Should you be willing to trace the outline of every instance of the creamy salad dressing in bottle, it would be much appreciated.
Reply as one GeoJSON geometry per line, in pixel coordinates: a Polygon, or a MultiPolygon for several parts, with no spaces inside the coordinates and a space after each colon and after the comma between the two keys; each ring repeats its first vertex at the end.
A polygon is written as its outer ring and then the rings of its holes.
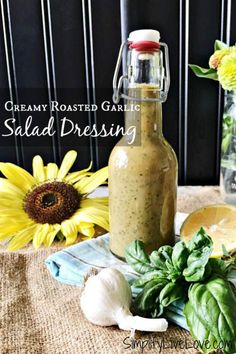
{"type": "Polygon", "coordinates": [[[134,240],[142,240],[148,252],[158,248],[163,245],[174,243],[174,220],[176,209],[177,171],[177,160],[174,152],[163,136],[162,129],[162,102],[166,101],[169,85],[168,53],[166,44],[159,42],[159,32],[152,30],[131,31],[128,41],[129,46],[128,57],[128,74],[121,77],[117,86],[116,82],[123,49],[125,44],[122,45],[114,77],[114,101],[118,102],[120,96],[127,99],[127,105],[140,104],[140,111],[126,111],[125,116],[125,128],[135,127],[136,131],[135,138],[127,135],[122,138],[112,151],[109,161],[109,194],[110,216],[110,249],[117,257],[124,258],[124,252],[127,245],[134,240]],[[125,79],[128,83],[127,94],[120,93],[122,83],[125,79]],[[166,75],[164,71],[163,56],[160,45],[165,47],[165,53],[166,75]]]}

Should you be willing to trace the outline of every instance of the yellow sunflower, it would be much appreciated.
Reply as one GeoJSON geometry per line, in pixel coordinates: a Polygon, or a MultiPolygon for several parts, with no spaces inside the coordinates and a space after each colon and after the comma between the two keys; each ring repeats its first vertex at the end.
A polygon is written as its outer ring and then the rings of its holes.
{"type": "Polygon", "coordinates": [[[86,169],[80,171],[69,173],[69,171],[76,159],[77,155],[76,151],[71,150],[66,154],[59,169],[55,163],[50,163],[45,166],[41,157],[36,155],[33,159],[33,176],[22,168],[12,163],[0,163],[0,170],[6,178],[0,178],[0,241],[11,238],[8,244],[8,249],[14,251],[25,246],[31,241],[37,250],[43,243],[47,248],[51,245],[58,233],[66,239],[66,245],[70,245],[76,241],[79,233],[90,238],[94,236],[94,223],[107,230],[109,229],[108,212],[108,197],[88,198],[88,195],[100,185],[106,181],[108,176],[108,171],[107,167],[101,169],[94,173],[89,172],[91,165],[86,169]]]}

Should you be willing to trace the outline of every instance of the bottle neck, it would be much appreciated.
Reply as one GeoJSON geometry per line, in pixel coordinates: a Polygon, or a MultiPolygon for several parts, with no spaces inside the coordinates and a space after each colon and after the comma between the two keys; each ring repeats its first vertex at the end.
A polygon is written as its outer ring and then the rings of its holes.
{"type": "Polygon", "coordinates": [[[136,126],[136,134],[138,140],[141,136],[142,142],[150,139],[162,137],[162,104],[158,101],[146,101],[143,99],[156,99],[160,98],[163,84],[163,76],[164,72],[163,65],[163,58],[161,50],[154,48],[151,50],[145,51],[135,50],[133,49],[128,52],[128,96],[138,99],[138,101],[129,101],[128,105],[132,104],[141,106],[139,111],[126,112],[126,129],[132,126],[136,126]]]}
{"type": "Polygon", "coordinates": [[[162,103],[155,101],[143,101],[142,98],[158,98],[160,93],[159,88],[156,86],[145,84],[137,84],[133,87],[129,87],[129,94],[133,97],[140,99],[140,101],[133,101],[127,104],[131,108],[135,106],[139,106],[139,111],[133,110],[127,111],[125,117],[125,122],[126,130],[131,127],[136,126],[136,135],[137,139],[141,137],[142,141],[150,140],[163,137],[162,128],[162,103]]]}

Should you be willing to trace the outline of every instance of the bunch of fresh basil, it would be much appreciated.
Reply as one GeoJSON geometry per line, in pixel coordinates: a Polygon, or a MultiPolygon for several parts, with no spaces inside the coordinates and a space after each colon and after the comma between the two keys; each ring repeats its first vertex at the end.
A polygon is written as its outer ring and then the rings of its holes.
{"type": "Polygon", "coordinates": [[[140,276],[134,280],[132,286],[142,288],[142,290],[135,299],[134,308],[136,313],[143,316],[154,317],[160,316],[170,304],[178,300],[185,301],[184,315],[191,333],[194,338],[202,342],[209,341],[207,348],[201,349],[206,353],[210,353],[214,351],[217,345],[224,343],[224,352],[230,354],[236,352],[236,289],[227,278],[227,274],[236,261],[232,258],[226,261],[219,259],[213,259],[209,258],[212,252],[213,243],[211,239],[205,232],[202,227],[188,244],[182,241],[176,243],[174,247],[168,246],[163,246],[156,251],[153,251],[150,256],[144,251],[144,245],[142,241],[134,241],[126,248],[126,260],[140,276]]]}

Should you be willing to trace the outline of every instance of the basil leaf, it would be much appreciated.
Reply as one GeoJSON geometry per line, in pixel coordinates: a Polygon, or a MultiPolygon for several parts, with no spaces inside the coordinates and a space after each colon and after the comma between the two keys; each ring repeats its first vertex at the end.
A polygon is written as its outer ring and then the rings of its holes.
{"type": "Polygon", "coordinates": [[[203,68],[199,66],[191,64],[189,64],[190,67],[196,76],[201,78],[205,78],[212,79],[218,81],[218,77],[217,70],[209,68],[203,68]]]}
{"type": "Polygon", "coordinates": [[[209,267],[206,268],[210,256],[212,252],[212,249],[207,246],[200,250],[193,251],[189,256],[187,262],[187,268],[184,269],[183,274],[184,277],[187,282],[197,282],[205,279],[206,275],[209,276],[209,275],[211,268],[209,267]],[[207,274],[206,272],[207,269],[207,274]]]}
{"type": "Polygon", "coordinates": [[[125,257],[128,264],[130,264],[135,271],[141,274],[145,274],[146,272],[153,271],[154,267],[151,265],[150,260],[148,255],[145,251],[144,248],[144,244],[141,240],[136,240],[127,246],[127,247],[125,251],[125,257]]]}
{"type": "Polygon", "coordinates": [[[199,318],[197,313],[189,301],[185,306],[184,311],[185,318],[190,331],[194,339],[198,341],[199,346],[201,346],[201,350],[205,353],[209,353],[213,352],[217,348],[214,348],[214,343],[217,343],[217,340],[208,328],[204,325],[199,318]]]}
{"type": "Polygon", "coordinates": [[[191,282],[195,282],[200,281],[204,279],[211,274],[211,269],[210,265],[207,266],[210,256],[212,252],[213,244],[212,239],[208,236],[202,227],[194,236],[187,246],[189,250],[190,254],[187,260],[187,267],[183,270],[183,275],[186,281],[191,282]]]}
{"type": "Polygon", "coordinates": [[[167,280],[168,278],[171,282],[175,282],[182,276],[181,271],[177,270],[172,263],[170,263],[166,262],[167,274],[167,280]]]}
{"type": "Polygon", "coordinates": [[[224,257],[230,257],[230,255],[226,248],[224,244],[222,244],[222,249],[224,257]]]}
{"type": "Polygon", "coordinates": [[[156,318],[161,316],[163,314],[164,310],[163,306],[158,302],[157,301],[155,308],[151,310],[153,311],[150,312],[152,318],[156,318]]]}
{"type": "Polygon", "coordinates": [[[227,278],[228,273],[229,273],[232,268],[236,263],[236,261],[234,258],[230,258],[227,260],[217,259],[213,258],[208,260],[214,273],[219,275],[222,277],[227,278]]]}
{"type": "Polygon", "coordinates": [[[165,258],[164,260],[163,260],[158,251],[157,252],[156,250],[151,253],[150,258],[151,263],[156,269],[163,270],[163,269],[166,270],[165,258]]]}
{"type": "Polygon", "coordinates": [[[150,260],[153,266],[158,269],[162,270],[166,270],[167,268],[167,261],[170,265],[172,263],[171,256],[172,256],[173,248],[170,246],[166,245],[161,247],[156,251],[153,251],[150,256],[150,260]]]}
{"type": "Polygon", "coordinates": [[[133,281],[132,286],[137,287],[143,287],[149,282],[156,279],[157,278],[166,278],[167,276],[168,275],[164,272],[159,270],[155,270],[144,274],[138,278],[133,281]]]}
{"type": "Polygon", "coordinates": [[[154,280],[147,283],[142,291],[137,296],[135,300],[134,305],[135,313],[138,313],[139,315],[144,314],[151,310],[156,308],[157,307],[159,294],[163,287],[167,284],[168,280],[159,278],[154,280]]]}
{"type": "Polygon", "coordinates": [[[166,260],[170,262],[171,262],[171,258],[173,250],[173,247],[172,247],[168,245],[164,245],[166,246],[161,246],[158,251],[161,257],[163,257],[163,261],[164,259],[166,260]]]}
{"type": "Polygon", "coordinates": [[[161,290],[159,297],[160,304],[164,307],[166,307],[168,306],[175,301],[185,298],[184,288],[181,283],[181,285],[176,283],[170,282],[161,290]]]}
{"type": "Polygon", "coordinates": [[[172,262],[174,266],[177,270],[181,271],[186,267],[187,263],[187,259],[189,255],[189,250],[186,245],[185,242],[181,241],[179,242],[177,242],[173,248],[172,257],[172,262]]]}
{"type": "Polygon", "coordinates": [[[223,153],[226,153],[229,147],[232,140],[232,134],[230,133],[228,133],[222,140],[221,146],[223,153]]]}
{"type": "Polygon", "coordinates": [[[230,284],[230,286],[236,298],[236,284],[235,284],[232,282],[231,281],[229,278],[228,280],[230,284]]]}
{"type": "Polygon", "coordinates": [[[188,244],[188,248],[190,252],[197,250],[201,250],[203,247],[207,247],[212,248],[213,246],[213,242],[210,236],[207,235],[204,229],[205,228],[200,228],[200,229],[194,236],[190,241],[188,244]]]}
{"type": "Polygon", "coordinates": [[[228,267],[226,262],[221,259],[217,259],[213,258],[209,260],[209,262],[215,274],[217,274],[224,277],[225,276],[226,278],[228,271],[228,267]]]}
{"type": "MultiPolygon", "coordinates": [[[[184,311],[188,325],[194,338],[199,339],[210,339],[212,345],[217,344],[213,342],[213,338],[219,344],[224,343],[225,345],[224,352],[230,354],[236,352],[236,311],[234,310],[236,307],[236,295],[230,282],[218,276],[212,276],[207,283],[199,283],[191,285],[188,293],[189,297],[189,305],[187,305],[184,311]],[[194,315],[190,315],[193,311],[194,315]]],[[[209,350],[202,350],[206,353],[209,353],[209,350]]]]}

